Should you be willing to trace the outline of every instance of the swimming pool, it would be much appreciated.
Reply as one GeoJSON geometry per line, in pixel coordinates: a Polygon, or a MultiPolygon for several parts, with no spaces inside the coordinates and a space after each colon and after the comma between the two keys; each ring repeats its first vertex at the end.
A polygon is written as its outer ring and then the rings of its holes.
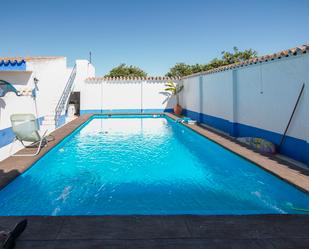
{"type": "Polygon", "coordinates": [[[257,166],[203,137],[186,127],[164,116],[145,115],[141,116],[125,116],[118,115],[112,116],[94,116],[39,160],[29,169],[0,191],[0,215],[100,215],[145,214],[205,214],[209,215],[232,214],[257,214],[302,213],[292,207],[309,208],[309,196],[276,177],[266,172],[257,166]]]}

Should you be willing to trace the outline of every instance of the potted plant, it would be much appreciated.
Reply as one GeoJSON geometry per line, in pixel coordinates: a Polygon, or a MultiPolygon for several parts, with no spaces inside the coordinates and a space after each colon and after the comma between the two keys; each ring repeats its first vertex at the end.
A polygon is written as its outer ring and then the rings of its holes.
{"type": "Polygon", "coordinates": [[[176,84],[176,83],[172,81],[168,81],[165,85],[166,87],[165,91],[169,93],[171,96],[175,96],[176,98],[176,105],[174,107],[174,113],[177,115],[181,115],[182,113],[182,108],[179,104],[179,94],[183,89],[183,85],[176,84]]]}

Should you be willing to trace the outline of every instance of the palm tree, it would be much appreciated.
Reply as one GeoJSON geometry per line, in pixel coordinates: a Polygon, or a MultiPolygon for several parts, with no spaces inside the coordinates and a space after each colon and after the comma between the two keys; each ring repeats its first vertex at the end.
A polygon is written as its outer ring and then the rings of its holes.
{"type": "Polygon", "coordinates": [[[165,85],[166,86],[165,91],[169,93],[171,96],[175,96],[176,98],[176,106],[174,108],[174,112],[179,115],[180,115],[182,111],[182,107],[179,104],[179,93],[183,90],[184,86],[182,85],[176,84],[176,83],[172,81],[168,81],[165,85]]]}
{"type": "Polygon", "coordinates": [[[179,94],[183,89],[183,85],[181,85],[177,84],[172,81],[168,81],[165,85],[167,88],[164,90],[168,92],[173,96],[176,96],[177,105],[179,105],[179,94]]]}

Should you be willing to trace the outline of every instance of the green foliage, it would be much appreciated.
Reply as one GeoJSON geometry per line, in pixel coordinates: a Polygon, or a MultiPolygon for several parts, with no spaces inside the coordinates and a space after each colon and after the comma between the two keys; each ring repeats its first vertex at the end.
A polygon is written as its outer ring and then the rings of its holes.
{"type": "Polygon", "coordinates": [[[178,63],[173,67],[172,67],[168,73],[167,72],[166,76],[171,77],[183,77],[181,76],[192,74],[192,70],[191,66],[184,63],[178,63]]]}
{"type": "Polygon", "coordinates": [[[171,77],[181,77],[200,72],[209,70],[223,66],[239,62],[242,62],[249,59],[258,57],[257,56],[257,52],[254,50],[250,49],[242,51],[241,51],[236,47],[234,47],[232,52],[223,51],[220,59],[216,58],[212,60],[207,64],[200,64],[190,65],[183,63],[178,63],[170,69],[170,70],[166,75],[166,76],[171,77]]]}
{"type": "Polygon", "coordinates": [[[164,90],[170,93],[172,95],[176,95],[182,91],[183,89],[183,85],[179,85],[175,83],[172,81],[168,81],[165,85],[167,88],[164,90]]]}
{"type": "Polygon", "coordinates": [[[109,77],[146,77],[147,75],[148,74],[141,69],[132,65],[128,66],[124,63],[114,68],[106,75],[104,76],[109,77]]]}
{"type": "Polygon", "coordinates": [[[172,81],[168,81],[165,85],[166,86],[165,91],[172,95],[172,96],[176,96],[177,104],[179,104],[179,98],[178,94],[182,91],[184,86],[182,85],[176,84],[176,83],[172,81]]]}
{"type": "Polygon", "coordinates": [[[251,49],[240,51],[239,50],[237,47],[233,47],[233,52],[229,52],[223,51],[222,54],[222,60],[228,64],[234,64],[232,63],[242,62],[249,59],[258,57],[257,56],[257,52],[251,49]]]}

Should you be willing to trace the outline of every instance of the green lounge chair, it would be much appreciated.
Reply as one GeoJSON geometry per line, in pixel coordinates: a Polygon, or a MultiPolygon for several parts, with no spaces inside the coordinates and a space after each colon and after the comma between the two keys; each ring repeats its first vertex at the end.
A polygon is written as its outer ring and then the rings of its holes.
{"type": "Polygon", "coordinates": [[[42,136],[39,133],[39,127],[36,119],[34,115],[32,114],[14,114],[9,118],[11,119],[12,129],[15,135],[15,137],[12,143],[10,150],[10,155],[13,156],[33,156],[38,155],[42,147],[44,147],[47,143],[46,137],[47,129],[42,136]],[[11,154],[13,147],[13,146],[16,140],[20,141],[24,148],[36,148],[37,146],[37,151],[33,154],[11,154]],[[25,145],[24,142],[29,142],[32,144],[28,145],[25,145]]]}

